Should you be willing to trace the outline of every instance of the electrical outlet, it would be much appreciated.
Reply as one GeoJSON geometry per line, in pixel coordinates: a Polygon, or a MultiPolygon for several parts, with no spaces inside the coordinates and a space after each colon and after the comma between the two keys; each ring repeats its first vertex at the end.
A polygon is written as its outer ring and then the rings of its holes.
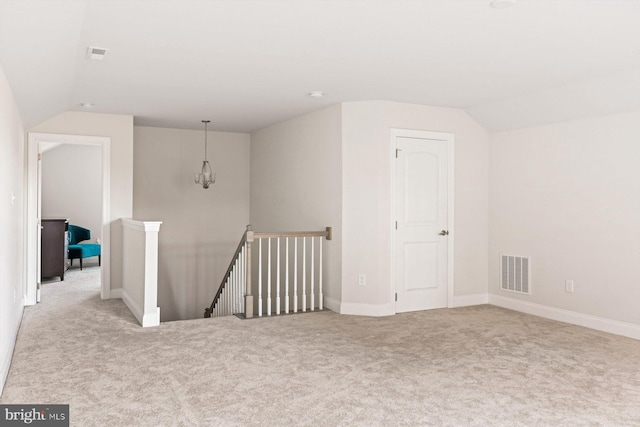
{"type": "Polygon", "coordinates": [[[565,291],[569,293],[573,293],[574,291],[574,281],[572,280],[566,280],[565,283],[565,291]]]}
{"type": "Polygon", "coordinates": [[[366,275],[364,274],[359,274],[358,279],[358,284],[361,286],[365,286],[366,284],[366,275]]]}

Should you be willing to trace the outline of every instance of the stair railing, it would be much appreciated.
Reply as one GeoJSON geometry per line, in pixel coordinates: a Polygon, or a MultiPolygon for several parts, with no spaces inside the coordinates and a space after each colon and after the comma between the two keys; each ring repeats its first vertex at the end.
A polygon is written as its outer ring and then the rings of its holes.
{"type": "Polygon", "coordinates": [[[206,308],[204,317],[216,317],[244,313],[244,293],[246,289],[246,283],[250,282],[250,276],[248,281],[246,275],[247,270],[246,266],[250,265],[250,260],[247,248],[247,236],[251,231],[251,226],[249,225],[244,233],[232,258],[228,268],[219,286],[210,306],[206,308]]]}
{"type": "Polygon", "coordinates": [[[326,227],[325,231],[285,232],[254,232],[249,224],[242,237],[225,275],[209,308],[205,309],[205,317],[214,317],[225,315],[244,313],[244,318],[252,318],[256,310],[259,317],[266,315],[304,312],[308,310],[323,309],[323,239],[332,240],[332,227],[326,227]],[[254,245],[258,246],[256,265],[252,261],[254,245]],[[252,285],[257,286],[257,302],[252,293],[252,285]],[[252,278],[254,268],[257,278],[254,285],[252,278]]]}

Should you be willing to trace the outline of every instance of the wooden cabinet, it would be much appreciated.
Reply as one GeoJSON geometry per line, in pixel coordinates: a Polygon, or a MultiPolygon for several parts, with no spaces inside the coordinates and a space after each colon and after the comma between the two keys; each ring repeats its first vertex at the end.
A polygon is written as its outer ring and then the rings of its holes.
{"type": "Polygon", "coordinates": [[[67,235],[68,229],[68,219],[41,219],[41,278],[48,277],[46,278],[59,276],[62,281],[64,280],[64,275],[67,265],[67,251],[68,239],[67,235]]]}

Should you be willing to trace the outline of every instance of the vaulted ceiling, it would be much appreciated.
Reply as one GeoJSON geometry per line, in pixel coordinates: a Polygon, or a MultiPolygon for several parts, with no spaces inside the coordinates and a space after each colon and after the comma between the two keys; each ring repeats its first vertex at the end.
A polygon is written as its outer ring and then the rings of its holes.
{"type": "Polygon", "coordinates": [[[489,130],[499,130],[640,109],[640,0],[518,0],[512,8],[492,9],[489,0],[299,1],[95,0],[0,0],[0,61],[28,127],[65,110],[82,110],[81,103],[95,104],[90,111],[133,115],[138,125],[200,129],[200,119],[210,119],[214,130],[249,132],[335,103],[364,100],[386,100],[464,109],[489,130]],[[103,61],[91,61],[85,56],[89,45],[110,49],[103,61]],[[310,91],[325,91],[323,98],[308,97],[310,91]]]}

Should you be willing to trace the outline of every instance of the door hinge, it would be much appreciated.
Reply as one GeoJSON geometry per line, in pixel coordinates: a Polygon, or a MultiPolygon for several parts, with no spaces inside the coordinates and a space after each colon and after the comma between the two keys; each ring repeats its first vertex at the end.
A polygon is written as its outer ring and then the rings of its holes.
{"type": "Polygon", "coordinates": [[[40,153],[38,153],[38,159],[39,161],[42,160],[42,154],[40,153]]]}
{"type": "Polygon", "coordinates": [[[398,295],[399,294],[395,293],[395,300],[397,303],[398,299],[398,295]]]}
{"type": "Polygon", "coordinates": [[[399,222],[395,221],[395,228],[397,231],[398,227],[398,223],[399,222]]]}

